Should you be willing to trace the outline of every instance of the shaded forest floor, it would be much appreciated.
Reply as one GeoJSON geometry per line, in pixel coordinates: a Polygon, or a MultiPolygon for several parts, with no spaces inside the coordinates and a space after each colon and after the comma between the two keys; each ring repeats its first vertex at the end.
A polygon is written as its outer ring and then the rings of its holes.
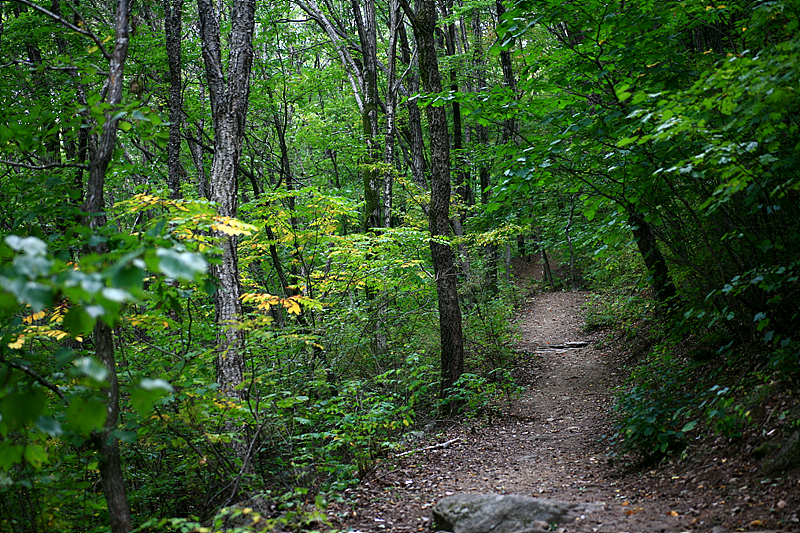
{"type": "MultiPolygon", "coordinates": [[[[660,532],[799,531],[800,471],[770,479],[744,449],[745,443],[708,439],[688,447],[681,458],[649,465],[634,457],[615,457],[607,440],[614,432],[610,421],[614,388],[624,381],[624,364],[635,356],[636,346],[608,338],[608,334],[584,332],[581,309],[588,295],[582,292],[543,292],[524,299],[516,318],[521,339],[515,377],[526,390],[512,401],[501,405],[493,418],[441,424],[408,447],[419,452],[389,459],[346,494],[347,502],[333,504],[328,511],[333,526],[358,533],[431,531],[431,507],[441,498],[456,493],[488,493],[517,494],[577,502],[603,502],[603,510],[582,517],[578,522],[561,526],[559,532],[660,532]]],[[[521,288],[541,274],[539,265],[521,262],[517,264],[517,281],[521,288]]]]}

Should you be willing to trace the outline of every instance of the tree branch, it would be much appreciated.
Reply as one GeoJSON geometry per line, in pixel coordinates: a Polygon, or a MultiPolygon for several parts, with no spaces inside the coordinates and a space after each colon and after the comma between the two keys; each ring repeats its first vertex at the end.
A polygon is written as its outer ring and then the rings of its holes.
{"type": "Polygon", "coordinates": [[[88,165],[75,163],[53,163],[42,165],[32,165],[24,163],[0,159],[0,164],[5,164],[13,167],[22,168],[33,170],[42,170],[54,168],[73,168],[88,169],[88,165]]]}
{"type": "Polygon", "coordinates": [[[0,354],[0,362],[8,364],[11,367],[19,370],[31,377],[37,382],[57,395],[62,401],[68,402],[64,393],[59,387],[48,380],[29,367],[15,361],[8,361],[0,354]]]}
{"type": "MultiPolygon", "coordinates": [[[[105,59],[110,60],[111,56],[105,47],[101,39],[90,30],[84,29],[71,23],[62,17],[28,0],[12,0],[31,8],[51,18],[55,21],[76,32],[82,35],[89,37],[98,47],[105,59]]],[[[11,1],[9,0],[0,0],[1,1],[11,1]]]]}

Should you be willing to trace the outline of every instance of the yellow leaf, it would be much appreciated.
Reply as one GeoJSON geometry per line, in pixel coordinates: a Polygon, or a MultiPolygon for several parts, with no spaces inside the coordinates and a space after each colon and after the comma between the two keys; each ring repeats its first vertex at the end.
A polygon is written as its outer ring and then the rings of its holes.
{"type": "Polygon", "coordinates": [[[21,335],[13,342],[9,343],[8,342],[8,347],[12,349],[19,349],[23,347],[25,342],[25,337],[21,335]]]}
{"type": "Polygon", "coordinates": [[[284,305],[287,309],[287,312],[291,314],[299,315],[301,311],[300,307],[295,300],[284,300],[284,305]]]}
{"type": "Polygon", "coordinates": [[[221,232],[231,236],[238,235],[249,235],[249,232],[235,228],[231,226],[220,224],[212,224],[211,227],[213,230],[221,232]]]}

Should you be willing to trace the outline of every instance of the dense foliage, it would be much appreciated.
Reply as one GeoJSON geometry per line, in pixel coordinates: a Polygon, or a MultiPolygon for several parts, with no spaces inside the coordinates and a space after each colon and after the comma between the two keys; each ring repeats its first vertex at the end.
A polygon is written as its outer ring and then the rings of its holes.
{"type": "Polygon", "coordinates": [[[800,97],[799,5],[794,0],[707,5],[701,2],[418,1],[356,2],[149,2],[77,5],[63,1],[7,0],[0,3],[0,201],[6,214],[0,237],[0,531],[191,529],[225,506],[262,493],[274,504],[273,520],[291,521],[298,530],[323,519],[324,491],[337,493],[404,444],[402,437],[441,416],[479,416],[513,393],[513,335],[508,320],[517,290],[510,281],[511,255],[540,256],[550,288],[590,288],[602,295],[588,314],[590,327],[631,327],[657,316],[659,342],[619,399],[620,442],[650,452],[667,452],[700,424],[731,436],[749,419],[742,389],[722,383],[727,370],[744,365],[762,381],[799,379],[798,292],[800,245],[800,97]],[[681,360],[671,349],[688,338],[706,347],[681,360]],[[685,378],[700,368],[708,379],[689,391],[685,378]]]}

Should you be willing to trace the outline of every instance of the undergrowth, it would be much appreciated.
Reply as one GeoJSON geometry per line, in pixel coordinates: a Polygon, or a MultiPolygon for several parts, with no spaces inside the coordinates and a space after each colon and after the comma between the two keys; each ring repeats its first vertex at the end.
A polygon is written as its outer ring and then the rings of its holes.
{"type": "Polygon", "coordinates": [[[708,339],[720,340],[715,336],[682,338],[678,335],[668,335],[662,331],[650,350],[628,369],[630,373],[625,383],[616,390],[614,410],[615,432],[612,439],[619,452],[638,452],[648,461],[655,461],[685,448],[691,440],[709,437],[720,437],[737,440],[758,420],[764,400],[778,388],[784,385],[777,377],[770,355],[760,354],[758,345],[731,346],[728,342],[712,352],[714,359],[710,362],[708,339]]]}

